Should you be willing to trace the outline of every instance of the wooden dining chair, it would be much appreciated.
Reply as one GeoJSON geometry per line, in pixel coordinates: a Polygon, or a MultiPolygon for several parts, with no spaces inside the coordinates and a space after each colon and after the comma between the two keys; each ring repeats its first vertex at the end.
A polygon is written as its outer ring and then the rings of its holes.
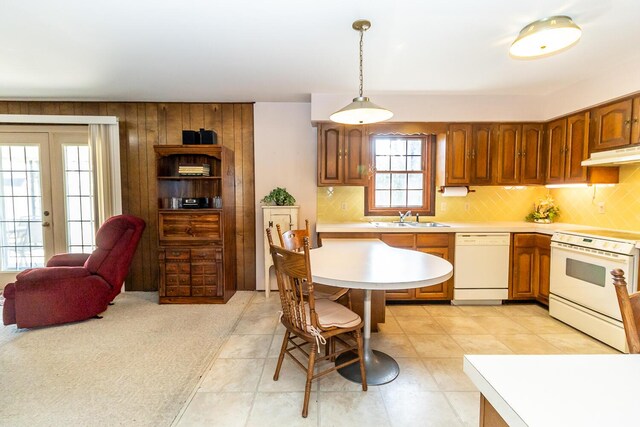
{"type": "MultiPolygon", "coordinates": [[[[303,248],[305,237],[311,240],[309,221],[305,218],[305,229],[291,230],[283,232],[282,231],[279,224],[276,224],[280,245],[287,250],[300,252],[303,248]]],[[[349,293],[349,289],[316,284],[315,287],[315,299],[328,299],[332,301],[337,301],[346,295],[348,308],[351,308],[351,303],[349,293]]]]}
{"type": "Polygon", "coordinates": [[[640,291],[629,295],[626,281],[624,277],[624,272],[620,269],[616,269],[611,272],[613,279],[613,283],[615,287],[622,318],[629,351],[632,354],[640,354],[640,336],[638,331],[640,330],[640,291]]]}
{"type": "Polygon", "coordinates": [[[363,391],[367,391],[366,375],[363,354],[363,343],[362,334],[363,322],[358,315],[343,305],[327,299],[317,300],[314,295],[314,284],[312,280],[308,238],[303,238],[303,252],[295,252],[273,244],[271,232],[268,228],[267,233],[275,269],[282,309],[280,321],[286,328],[273,380],[278,380],[285,354],[292,358],[295,363],[307,373],[302,413],[302,417],[307,417],[312,380],[322,377],[336,370],[355,363],[360,364],[363,391]],[[357,352],[357,357],[339,365],[330,363],[331,367],[315,374],[315,365],[317,361],[326,360],[332,361],[339,355],[349,351],[357,352]],[[333,350],[320,358],[320,346],[325,345],[330,339],[333,343],[338,339],[342,345],[338,351],[333,350]],[[308,359],[306,365],[293,354],[292,350],[300,350],[308,359]],[[308,344],[310,348],[306,351],[308,344]]]}

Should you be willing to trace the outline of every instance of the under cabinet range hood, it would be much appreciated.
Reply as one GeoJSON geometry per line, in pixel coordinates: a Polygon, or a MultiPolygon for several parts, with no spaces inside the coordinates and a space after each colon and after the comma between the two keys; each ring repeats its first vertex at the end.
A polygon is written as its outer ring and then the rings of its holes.
{"type": "Polygon", "coordinates": [[[608,165],[613,166],[621,164],[640,162],[640,146],[634,146],[632,147],[619,149],[592,153],[590,158],[581,162],[582,166],[608,165]]]}

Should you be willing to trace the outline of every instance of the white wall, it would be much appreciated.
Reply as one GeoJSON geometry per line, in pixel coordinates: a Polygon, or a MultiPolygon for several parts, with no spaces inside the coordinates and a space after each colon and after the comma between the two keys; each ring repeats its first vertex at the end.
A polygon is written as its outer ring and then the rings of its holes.
{"type": "Polygon", "coordinates": [[[254,135],[256,218],[256,282],[258,289],[262,289],[264,282],[264,241],[263,218],[260,200],[275,187],[285,187],[296,199],[296,205],[300,206],[299,224],[304,224],[304,219],[309,219],[312,229],[315,230],[316,216],[316,175],[317,137],[316,128],[312,127],[310,119],[312,106],[308,103],[256,103],[254,107],[254,135]]]}
{"type": "MultiPolygon", "coordinates": [[[[458,122],[521,121],[540,121],[545,120],[543,109],[545,103],[543,98],[539,96],[495,95],[438,95],[374,95],[370,97],[372,102],[390,110],[395,114],[390,122],[458,122]]],[[[327,121],[332,113],[347,105],[352,100],[353,96],[338,94],[311,94],[312,107],[311,114],[311,121],[327,121]]]]}
{"type": "Polygon", "coordinates": [[[578,82],[566,88],[556,92],[548,96],[544,108],[544,115],[548,120],[557,117],[598,104],[636,92],[640,90],[640,54],[630,58],[624,64],[618,64],[607,73],[596,78],[578,82]]]}

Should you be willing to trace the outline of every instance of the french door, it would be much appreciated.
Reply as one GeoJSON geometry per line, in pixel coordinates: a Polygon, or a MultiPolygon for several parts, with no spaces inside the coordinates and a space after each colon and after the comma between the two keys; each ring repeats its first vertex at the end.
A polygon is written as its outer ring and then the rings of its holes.
{"type": "Polygon", "coordinates": [[[29,268],[42,267],[53,254],[65,252],[92,252],[95,232],[92,176],[87,127],[0,127],[0,288],[13,280],[19,271],[29,268]]]}

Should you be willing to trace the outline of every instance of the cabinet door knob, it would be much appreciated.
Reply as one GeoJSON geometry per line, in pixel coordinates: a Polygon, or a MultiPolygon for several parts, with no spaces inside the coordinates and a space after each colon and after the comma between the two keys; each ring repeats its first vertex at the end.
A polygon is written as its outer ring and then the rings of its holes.
{"type": "Polygon", "coordinates": [[[268,227],[271,228],[273,228],[273,221],[269,221],[268,223],[268,227]]]}
{"type": "Polygon", "coordinates": [[[522,152],[521,156],[524,157],[526,157],[526,152],[522,152]]]}
{"type": "Polygon", "coordinates": [[[631,121],[631,119],[626,119],[624,122],[625,125],[628,126],[630,125],[631,121]]]}

